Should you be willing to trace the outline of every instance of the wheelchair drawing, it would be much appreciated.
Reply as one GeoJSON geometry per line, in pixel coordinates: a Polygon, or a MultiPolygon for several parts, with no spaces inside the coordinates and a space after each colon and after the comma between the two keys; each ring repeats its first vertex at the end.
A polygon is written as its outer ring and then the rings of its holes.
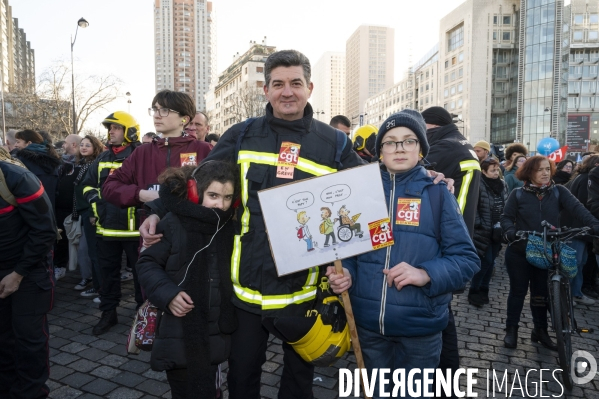
{"type": "MultiPolygon", "coordinates": [[[[340,218],[334,220],[339,222],[339,227],[337,227],[337,236],[340,241],[347,242],[353,238],[355,229],[351,229],[351,224],[347,223],[342,223],[340,218]]],[[[357,221],[360,215],[361,214],[357,214],[352,216],[351,218],[353,222],[357,221]]],[[[361,239],[363,236],[363,231],[361,230],[354,234],[361,239]]]]}

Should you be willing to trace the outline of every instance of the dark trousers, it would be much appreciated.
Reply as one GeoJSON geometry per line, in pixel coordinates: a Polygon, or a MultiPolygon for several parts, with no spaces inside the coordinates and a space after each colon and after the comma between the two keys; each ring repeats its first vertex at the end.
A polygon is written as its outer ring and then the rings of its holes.
{"type": "MultiPolygon", "coordinates": [[[[54,288],[54,280],[52,268],[48,266],[44,267],[40,265],[22,280],[18,290],[6,298],[0,300],[0,399],[30,399],[47,398],[49,391],[46,381],[49,377],[49,353],[48,344],[49,338],[47,314],[52,307],[54,288]]],[[[0,270],[0,280],[9,274],[13,270],[0,270]]]]}
{"type": "Polygon", "coordinates": [[[126,255],[128,267],[132,268],[133,272],[135,289],[135,299],[138,305],[143,304],[135,267],[138,257],[138,241],[118,241],[106,240],[98,237],[97,244],[97,251],[98,259],[101,271],[102,285],[100,292],[101,303],[99,309],[103,311],[108,311],[116,309],[119,304],[121,296],[121,262],[123,250],[126,255]]]}
{"type": "Polygon", "coordinates": [[[481,261],[481,268],[479,272],[472,278],[471,283],[471,289],[479,290],[480,289],[489,289],[490,280],[491,280],[493,272],[495,260],[498,254],[501,249],[501,243],[491,243],[487,248],[486,252],[484,257],[479,257],[481,261]]]}
{"type": "MultiPolygon", "coordinates": [[[[263,325],[261,315],[254,314],[237,308],[236,312],[239,324],[237,329],[232,336],[231,354],[229,358],[228,385],[229,399],[260,399],[260,387],[262,366],[266,361],[266,351],[270,332],[263,325]]],[[[284,363],[278,396],[279,399],[312,399],[312,385],[314,373],[314,367],[303,360],[288,343],[283,343],[284,363]]]]}
{"type": "Polygon", "coordinates": [[[62,239],[58,241],[54,244],[54,257],[53,262],[55,267],[65,268],[68,267],[69,253],[69,245],[64,226],[64,219],[72,213],[72,209],[56,209],[55,212],[56,217],[57,227],[62,230],[61,237],[62,235],[62,239]]]}
{"type": "MultiPolygon", "coordinates": [[[[194,397],[188,395],[188,376],[187,369],[176,369],[174,370],[167,370],[166,372],[167,380],[170,386],[171,390],[171,399],[194,399],[194,397]]],[[[212,368],[212,372],[215,377],[215,386],[218,379],[217,372],[218,374],[218,366],[215,366],[212,368]]],[[[217,395],[218,398],[218,392],[217,395]]]]}
{"type": "Polygon", "coordinates": [[[84,233],[88,246],[88,254],[92,263],[92,274],[93,286],[98,292],[100,289],[102,281],[101,272],[97,255],[97,242],[96,227],[90,223],[89,219],[92,214],[90,210],[85,211],[80,215],[82,227],[84,229],[84,233]]]}
{"type": "Polygon", "coordinates": [[[598,271],[598,266],[595,254],[593,251],[593,247],[592,243],[588,243],[587,248],[588,254],[587,261],[583,268],[583,287],[588,288],[595,287],[595,282],[597,277],[598,271]]]}
{"type": "Polygon", "coordinates": [[[526,295],[530,283],[530,305],[534,326],[540,328],[546,329],[548,327],[547,316],[547,287],[548,271],[537,268],[528,263],[524,254],[517,253],[509,245],[505,253],[505,263],[510,282],[510,289],[507,304],[507,316],[506,325],[511,326],[518,326],[526,295]]]}
{"type": "MultiPolygon", "coordinates": [[[[459,370],[459,352],[458,347],[457,332],[453,313],[451,309],[451,303],[448,307],[449,314],[448,325],[442,332],[442,346],[438,368],[442,370],[451,369],[453,375],[458,368],[459,370]]],[[[445,398],[448,397],[442,394],[441,398],[445,398]]]]}

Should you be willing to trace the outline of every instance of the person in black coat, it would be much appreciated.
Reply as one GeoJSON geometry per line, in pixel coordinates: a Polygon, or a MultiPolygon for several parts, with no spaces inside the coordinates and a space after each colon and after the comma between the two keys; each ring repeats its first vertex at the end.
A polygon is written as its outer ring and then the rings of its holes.
{"type": "Polygon", "coordinates": [[[553,181],[557,184],[564,185],[571,179],[575,164],[572,160],[568,159],[564,159],[557,164],[557,171],[553,177],[553,181]]]}
{"type": "Polygon", "coordinates": [[[157,225],[157,233],[164,235],[159,242],[142,251],[136,266],[140,282],[150,302],[159,309],[156,333],[151,356],[151,366],[153,370],[166,372],[173,399],[184,398],[216,398],[220,375],[219,364],[228,359],[230,348],[230,334],[238,327],[231,298],[233,294],[230,265],[234,235],[232,202],[238,192],[237,181],[238,171],[234,165],[220,161],[209,161],[198,167],[169,168],[158,178],[161,185],[159,196],[169,213],[157,225]]]}
{"type": "Polygon", "coordinates": [[[595,234],[599,233],[599,222],[565,187],[555,184],[551,179],[555,172],[555,164],[544,156],[532,156],[517,170],[517,178],[525,182],[523,187],[515,189],[509,197],[500,220],[504,235],[509,243],[505,253],[505,263],[510,282],[510,290],[507,303],[506,335],[504,339],[505,347],[516,349],[518,326],[529,284],[530,284],[530,304],[534,327],[531,336],[532,342],[540,342],[546,347],[552,350],[558,350],[556,345],[547,334],[547,322],[548,270],[540,269],[530,264],[526,259],[526,240],[519,240],[516,235],[516,231],[543,231],[541,222],[546,221],[555,226],[560,227],[559,218],[560,210],[565,209],[575,218],[592,227],[595,234]]]}
{"type": "Polygon", "coordinates": [[[468,296],[469,302],[473,305],[479,307],[489,303],[489,285],[493,272],[495,260],[501,248],[501,231],[499,225],[499,220],[508,197],[508,188],[504,180],[500,178],[500,163],[495,159],[490,157],[481,161],[481,182],[479,189],[478,207],[476,213],[473,240],[479,257],[481,261],[481,269],[472,279],[468,296]]]}
{"type": "Polygon", "coordinates": [[[40,134],[31,130],[23,130],[15,134],[16,141],[14,147],[18,149],[16,156],[41,182],[52,204],[53,212],[55,208],[55,200],[58,181],[58,168],[61,163],[60,159],[53,146],[46,142],[40,134]]]}
{"type": "MultiPolygon", "coordinates": [[[[576,257],[578,272],[574,278],[570,280],[571,284],[571,290],[574,301],[574,305],[578,304],[593,305],[596,301],[583,294],[582,290],[583,282],[583,269],[587,263],[590,254],[592,254],[592,237],[580,236],[572,239],[570,246],[576,250],[576,257]]],[[[589,172],[599,164],[599,156],[596,155],[586,158],[581,167],[572,178],[569,183],[565,185],[576,198],[591,211],[590,207],[587,203],[589,191],[589,172]]],[[[560,217],[560,221],[562,225],[575,228],[585,226],[577,219],[573,218],[571,214],[566,210],[562,210],[560,217]]],[[[592,268],[597,268],[594,258],[590,264],[592,268]]],[[[592,287],[595,284],[587,284],[592,287]]]]}

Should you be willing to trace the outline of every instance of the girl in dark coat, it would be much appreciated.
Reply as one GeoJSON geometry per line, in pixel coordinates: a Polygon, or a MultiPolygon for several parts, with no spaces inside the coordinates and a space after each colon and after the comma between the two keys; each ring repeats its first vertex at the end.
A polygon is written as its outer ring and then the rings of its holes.
{"type": "Polygon", "coordinates": [[[516,348],[520,316],[530,283],[530,305],[534,326],[531,336],[532,342],[539,342],[551,350],[557,350],[556,344],[552,341],[547,332],[548,324],[547,319],[548,271],[531,265],[526,258],[526,240],[517,240],[516,231],[542,231],[541,222],[544,220],[559,228],[559,218],[560,210],[564,209],[586,226],[592,226],[594,235],[599,232],[599,221],[563,186],[555,185],[551,179],[555,172],[555,164],[544,156],[533,156],[527,160],[517,173],[517,178],[524,181],[524,186],[513,191],[510,195],[501,216],[501,226],[507,239],[510,243],[505,253],[505,263],[510,282],[510,289],[507,304],[506,335],[504,339],[504,345],[509,348],[516,348]]]}
{"type": "Polygon", "coordinates": [[[186,398],[215,398],[220,381],[219,364],[228,359],[230,347],[230,335],[236,328],[236,319],[231,299],[233,295],[230,266],[233,244],[232,202],[238,191],[236,185],[238,173],[234,165],[220,161],[210,161],[198,167],[168,168],[159,178],[161,200],[169,212],[157,225],[157,233],[162,234],[162,239],[142,252],[136,266],[138,271],[139,281],[149,299],[159,310],[156,334],[151,356],[151,366],[153,370],[166,372],[173,399],[186,398]]]}
{"type": "Polygon", "coordinates": [[[479,257],[481,261],[481,269],[472,279],[468,296],[469,302],[473,305],[479,307],[489,303],[489,285],[493,272],[495,260],[501,248],[501,233],[494,235],[494,226],[498,223],[508,196],[508,189],[505,181],[500,178],[500,166],[498,161],[493,158],[487,158],[481,162],[481,182],[479,189],[478,205],[475,220],[473,240],[479,257]]]}

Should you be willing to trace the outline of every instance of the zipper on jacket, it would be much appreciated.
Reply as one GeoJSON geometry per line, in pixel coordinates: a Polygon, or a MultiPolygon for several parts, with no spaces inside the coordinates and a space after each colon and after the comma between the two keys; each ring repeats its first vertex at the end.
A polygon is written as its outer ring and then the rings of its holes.
{"type": "Polygon", "coordinates": [[[169,145],[169,141],[168,143],[169,137],[166,137],[165,142],[165,144],[167,148],[167,158],[166,163],[167,167],[170,167],[170,160],[171,148],[169,145]]]}
{"type": "MultiPolygon", "coordinates": [[[[380,333],[384,336],[384,319],[386,307],[386,296],[388,287],[387,284],[387,276],[383,274],[383,282],[381,296],[381,302],[379,318],[379,323],[380,333]]],[[[393,225],[393,211],[394,207],[395,187],[395,175],[390,172],[390,178],[392,183],[392,187],[390,192],[389,207],[389,214],[390,224],[393,225]]],[[[384,271],[389,269],[390,254],[392,246],[388,246],[387,248],[385,260],[384,271]]]]}

